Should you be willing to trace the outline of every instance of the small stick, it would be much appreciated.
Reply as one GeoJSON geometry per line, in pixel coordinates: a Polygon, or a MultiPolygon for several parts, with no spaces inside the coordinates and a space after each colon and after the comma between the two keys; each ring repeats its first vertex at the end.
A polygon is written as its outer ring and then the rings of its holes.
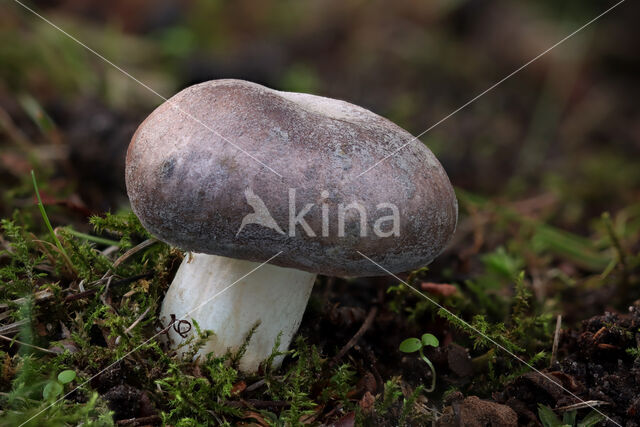
{"type": "Polygon", "coordinates": [[[12,323],[8,325],[0,326],[0,334],[10,334],[18,332],[22,326],[28,323],[30,321],[27,319],[22,319],[22,320],[12,323]]]}
{"type": "Polygon", "coordinates": [[[610,403],[605,401],[593,400],[588,401],[584,401],[554,409],[559,412],[563,412],[582,409],[585,408],[592,408],[596,406],[610,405],[610,403]]]}
{"type": "Polygon", "coordinates": [[[550,362],[550,366],[553,366],[557,359],[557,354],[559,343],[559,336],[561,327],[562,317],[560,314],[557,317],[556,326],[554,335],[554,339],[552,347],[552,352],[550,362]]]}
{"type": "MultiPolygon", "coordinates": [[[[138,275],[134,276],[117,281],[111,283],[111,287],[115,287],[118,286],[132,283],[138,280],[152,277],[154,273],[145,273],[138,275]]],[[[81,292],[67,296],[64,301],[68,302],[72,301],[90,296],[96,293],[98,289],[94,287],[83,292],[81,292]]]]}
{"type": "Polygon", "coordinates": [[[111,268],[109,268],[101,278],[96,283],[101,282],[105,280],[111,280],[110,277],[112,270],[116,268],[126,260],[133,255],[143,249],[159,241],[155,238],[151,238],[144,241],[136,246],[132,248],[127,251],[115,261],[111,268]]]}
{"type": "MultiPolygon", "coordinates": [[[[131,331],[142,321],[149,311],[151,307],[150,305],[129,327],[125,329],[124,333],[128,335],[131,335],[131,331]]],[[[118,336],[115,341],[116,346],[117,345],[119,344],[121,340],[121,336],[118,336]]]]}
{"type": "Polygon", "coordinates": [[[52,354],[56,355],[59,354],[54,351],[37,346],[30,344],[1,335],[0,334],[0,339],[13,343],[17,343],[23,346],[24,346],[36,349],[43,352],[52,354]]]}
{"type": "Polygon", "coordinates": [[[372,324],[378,311],[378,307],[374,306],[370,311],[362,325],[356,333],[332,360],[330,366],[334,365],[351,349],[370,327],[372,324]]]}
{"type": "Polygon", "coordinates": [[[147,314],[151,308],[151,306],[150,306],[130,325],[125,331],[125,333],[129,334],[144,318],[147,314]]]}
{"type": "MultiPolygon", "coordinates": [[[[50,289],[46,289],[41,291],[36,292],[33,296],[36,302],[49,299],[49,298],[53,297],[53,293],[50,289]]],[[[27,301],[27,297],[22,297],[11,301],[14,304],[21,304],[27,301]]],[[[0,310],[8,308],[9,304],[8,303],[0,304],[0,310]]]]}
{"type": "Polygon", "coordinates": [[[111,255],[113,253],[119,250],[121,248],[118,246],[109,246],[101,252],[103,256],[107,257],[111,255]]]}
{"type": "Polygon", "coordinates": [[[257,389],[266,383],[266,379],[262,379],[246,387],[245,392],[249,392],[253,391],[257,389]]]}
{"type": "Polygon", "coordinates": [[[284,408],[289,407],[292,403],[285,401],[267,401],[263,400],[251,399],[245,400],[241,399],[240,401],[232,401],[225,403],[229,406],[234,407],[248,407],[246,406],[257,408],[284,408]]]}
{"type": "Polygon", "coordinates": [[[117,268],[121,264],[127,259],[136,253],[158,242],[158,240],[154,238],[151,238],[144,241],[136,246],[132,248],[127,251],[114,262],[113,268],[117,268]]]}
{"type": "Polygon", "coordinates": [[[595,342],[598,341],[601,336],[607,331],[606,326],[602,326],[593,336],[591,340],[595,342]]]}
{"type": "Polygon", "coordinates": [[[100,297],[101,302],[106,306],[108,306],[112,308],[106,299],[108,294],[111,283],[114,276],[112,275],[108,277],[107,283],[101,296],[100,297]]]}
{"type": "Polygon", "coordinates": [[[132,426],[147,425],[155,424],[160,422],[161,420],[160,416],[156,415],[151,415],[151,416],[136,418],[118,420],[116,423],[118,425],[132,426]]]}

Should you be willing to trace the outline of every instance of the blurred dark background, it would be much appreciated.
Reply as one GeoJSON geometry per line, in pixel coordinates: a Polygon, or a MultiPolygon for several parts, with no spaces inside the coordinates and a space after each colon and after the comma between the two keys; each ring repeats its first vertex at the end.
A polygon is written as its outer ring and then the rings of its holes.
{"type": "MultiPolygon", "coordinates": [[[[410,1],[313,0],[309,1],[118,0],[114,1],[52,0],[25,3],[167,98],[190,84],[217,78],[243,78],[278,89],[306,92],[347,100],[391,119],[416,135],[614,4],[606,1],[505,1],[464,0],[410,1]]],[[[636,203],[640,198],[640,107],[639,2],[628,1],[421,138],[439,157],[456,188],[501,200],[543,200],[547,221],[579,232],[591,217],[636,203]]],[[[29,171],[36,168],[47,204],[63,206],[56,214],[80,217],[126,206],[123,175],[125,148],[136,127],[162,100],[13,1],[7,1],[0,10],[0,163],[1,217],[33,202],[29,171]]]]}

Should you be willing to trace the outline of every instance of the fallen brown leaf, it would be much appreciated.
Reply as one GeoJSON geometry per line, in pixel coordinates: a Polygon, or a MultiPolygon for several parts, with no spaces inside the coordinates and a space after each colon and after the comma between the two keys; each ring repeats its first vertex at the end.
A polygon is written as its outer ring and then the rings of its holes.
{"type": "Polygon", "coordinates": [[[446,297],[454,295],[459,291],[455,285],[447,284],[442,284],[430,282],[421,282],[421,288],[422,290],[435,295],[440,295],[446,297]]]}

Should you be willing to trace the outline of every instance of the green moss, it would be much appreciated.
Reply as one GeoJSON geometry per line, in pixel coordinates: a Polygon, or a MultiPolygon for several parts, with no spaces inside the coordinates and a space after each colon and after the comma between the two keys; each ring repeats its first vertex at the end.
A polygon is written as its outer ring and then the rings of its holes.
{"type": "Polygon", "coordinates": [[[229,406],[224,401],[231,396],[232,387],[238,376],[237,371],[228,365],[229,356],[221,357],[214,357],[210,353],[195,375],[185,372],[186,365],[171,361],[166,377],[156,381],[167,400],[169,409],[162,413],[163,423],[179,426],[206,425],[221,425],[227,422],[228,417],[241,416],[241,411],[237,408],[229,406]]]}
{"type": "MultiPolygon", "coordinates": [[[[300,334],[289,351],[279,352],[279,340],[258,375],[244,375],[236,368],[253,334],[250,330],[240,350],[220,357],[209,355],[194,365],[192,358],[214,332],[202,330],[194,320],[195,336],[182,344],[188,349],[183,359],[165,347],[157,334],[163,327],[157,317],[163,295],[183,255],[159,241],[144,247],[114,268],[114,261],[130,249],[151,238],[130,211],[92,218],[96,240],[62,227],[54,231],[73,268],[51,244],[31,232],[31,221],[22,213],[2,222],[2,236],[6,243],[0,270],[0,302],[6,306],[6,322],[22,322],[16,338],[22,342],[40,347],[46,351],[16,343],[9,347],[9,353],[0,353],[0,424],[17,424],[44,410],[32,423],[111,425],[116,412],[101,396],[120,383],[146,393],[164,423],[174,425],[232,425],[258,416],[271,425],[298,425],[315,420],[336,421],[340,414],[354,413],[358,425],[414,425],[429,422],[433,415],[421,402],[422,387],[411,388],[404,378],[387,379],[371,410],[364,411],[355,392],[365,369],[357,358],[332,365],[326,360],[335,349],[320,348],[300,334]],[[77,371],[78,392],[52,403],[43,396],[43,390],[59,372],[69,369],[77,371]],[[241,396],[233,392],[239,385],[263,381],[265,385],[241,396]],[[116,242],[117,250],[106,256],[103,251],[107,244],[116,242]],[[285,355],[281,369],[271,368],[274,359],[285,355]],[[253,407],[251,402],[277,402],[276,406],[253,407]],[[333,410],[333,418],[323,419],[333,410]],[[52,348],[59,354],[47,353],[52,348]]],[[[471,382],[459,388],[463,393],[487,396],[529,369],[495,347],[494,341],[535,367],[547,366],[551,344],[554,302],[537,303],[527,274],[528,257],[541,255],[539,268],[548,268],[555,259],[572,260],[578,240],[572,239],[569,252],[530,247],[526,242],[536,227],[507,213],[504,218],[510,225],[519,224],[518,232],[495,249],[477,255],[479,268],[462,281],[454,282],[457,292],[451,295],[429,295],[456,315],[441,311],[403,284],[389,288],[388,307],[410,325],[447,321],[454,328],[453,339],[471,350],[475,372],[471,382]]],[[[640,231],[640,211],[600,225],[588,253],[605,254],[615,264],[589,279],[599,287],[604,279],[621,277],[624,269],[628,283],[633,283],[640,259],[626,250],[633,235],[640,231]]],[[[423,268],[411,273],[406,281],[417,289],[422,281],[430,280],[432,273],[423,268]]],[[[630,356],[637,357],[637,349],[629,349],[630,356]]],[[[580,281],[563,281],[577,287],[580,281]]],[[[323,311],[319,307],[312,315],[319,316],[323,311]]],[[[43,237],[51,239],[43,228],[43,237]]],[[[435,395],[434,404],[442,397],[435,395]]],[[[382,355],[393,360],[394,355],[382,355]]]]}

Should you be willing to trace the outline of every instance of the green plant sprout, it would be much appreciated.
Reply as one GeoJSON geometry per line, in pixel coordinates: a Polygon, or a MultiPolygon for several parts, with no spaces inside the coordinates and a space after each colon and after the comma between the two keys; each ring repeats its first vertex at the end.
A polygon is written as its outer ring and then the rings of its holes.
{"type": "Polygon", "coordinates": [[[44,207],[40,194],[37,183],[34,171],[31,169],[31,175],[34,188],[35,192],[38,202],[38,206],[46,226],[55,244],[62,254],[66,255],[66,253],[54,231],[44,207]]]}
{"type": "Polygon", "coordinates": [[[72,370],[64,370],[58,374],[57,379],[49,381],[45,386],[43,390],[43,398],[48,401],[55,401],[59,395],[63,393],[64,389],[64,385],[69,383],[73,381],[76,377],[76,372],[72,370]]]}
{"type": "MultiPolygon", "coordinates": [[[[638,358],[640,358],[640,345],[638,345],[638,346],[626,349],[626,353],[635,359],[638,358]]],[[[640,332],[640,328],[639,327],[638,332],[640,332]]]]}
{"type": "Polygon", "coordinates": [[[402,341],[399,347],[399,350],[405,353],[411,353],[418,352],[423,361],[430,367],[432,374],[432,381],[431,386],[424,391],[428,392],[432,392],[435,390],[436,380],[436,374],[435,369],[431,361],[424,355],[423,348],[427,346],[438,347],[439,345],[439,340],[432,334],[427,333],[422,335],[421,339],[415,338],[409,338],[402,341]]]}
{"type": "Polygon", "coordinates": [[[38,206],[44,222],[56,246],[68,267],[70,272],[75,272],[73,264],[68,255],[57,236],[52,226],[47,214],[43,203],[40,194],[38,187],[37,182],[34,171],[31,169],[31,176],[34,189],[38,202],[38,206]]]}
{"type": "Polygon", "coordinates": [[[541,422],[544,427],[592,427],[604,420],[604,416],[593,410],[580,421],[577,421],[577,411],[575,410],[564,412],[562,420],[555,414],[551,408],[545,405],[539,404],[538,407],[538,414],[541,422]]]}

